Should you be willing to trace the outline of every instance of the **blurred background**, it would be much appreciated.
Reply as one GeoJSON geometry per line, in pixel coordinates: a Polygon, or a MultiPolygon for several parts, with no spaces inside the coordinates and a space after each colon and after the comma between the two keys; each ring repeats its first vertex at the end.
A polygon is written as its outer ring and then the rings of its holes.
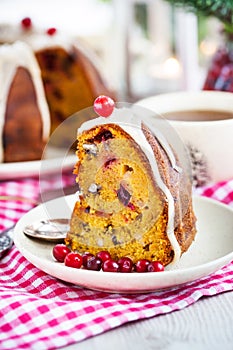
{"type": "Polygon", "coordinates": [[[203,88],[213,60],[219,48],[225,45],[223,34],[223,26],[222,21],[216,13],[212,16],[196,15],[194,11],[187,11],[186,6],[175,7],[171,2],[163,0],[73,0],[0,0],[0,25],[18,23],[26,16],[30,17],[38,28],[56,27],[56,29],[82,40],[96,55],[106,78],[117,93],[118,99],[132,102],[147,96],[168,92],[182,90],[199,90],[203,88]]]}

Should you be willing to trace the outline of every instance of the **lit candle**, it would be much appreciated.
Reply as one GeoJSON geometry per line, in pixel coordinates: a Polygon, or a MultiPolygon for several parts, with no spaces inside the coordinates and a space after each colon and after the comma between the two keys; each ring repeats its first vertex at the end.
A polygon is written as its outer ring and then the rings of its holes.
{"type": "Polygon", "coordinates": [[[186,13],[180,10],[178,10],[176,14],[176,29],[177,27],[176,36],[176,44],[178,56],[179,57],[183,72],[183,88],[186,90],[199,90],[199,76],[198,53],[198,30],[197,19],[195,15],[190,13],[186,13]]]}

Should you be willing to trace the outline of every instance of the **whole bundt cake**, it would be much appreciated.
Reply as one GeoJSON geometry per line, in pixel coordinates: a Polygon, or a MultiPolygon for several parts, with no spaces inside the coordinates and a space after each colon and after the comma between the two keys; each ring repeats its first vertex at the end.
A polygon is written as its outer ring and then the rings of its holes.
{"type": "Polygon", "coordinates": [[[9,162],[40,159],[45,143],[52,132],[68,117],[78,111],[90,106],[95,98],[100,94],[115,96],[104,79],[103,75],[89,51],[73,38],[62,35],[52,28],[42,32],[36,30],[28,17],[17,26],[0,26],[0,69],[1,81],[0,85],[1,107],[0,111],[2,123],[2,162],[9,162]],[[7,64],[9,55],[11,57],[9,65],[7,64]],[[46,126],[43,125],[46,119],[46,126]],[[38,107],[43,105],[43,108],[38,107]],[[48,112],[50,117],[49,121],[48,112]]]}
{"type": "Polygon", "coordinates": [[[40,69],[36,59],[30,47],[24,43],[20,42],[13,44],[0,46],[0,119],[1,117],[0,158],[0,162],[15,162],[25,160],[30,160],[40,159],[45,145],[48,139],[50,132],[50,115],[40,74],[40,69]]]}
{"type": "Polygon", "coordinates": [[[107,118],[101,117],[87,121],[78,131],[77,142],[77,154],[78,160],[74,171],[77,175],[78,191],[78,197],[74,207],[70,223],[70,228],[66,238],[66,243],[73,251],[88,252],[95,254],[102,250],[108,250],[114,260],[125,256],[130,258],[135,262],[140,259],[156,260],[165,265],[178,260],[182,253],[188,249],[196,234],[195,219],[192,204],[192,183],[189,175],[170,145],[162,133],[158,130],[151,129],[143,115],[139,116],[133,109],[125,108],[115,108],[112,114],[107,118]]]}

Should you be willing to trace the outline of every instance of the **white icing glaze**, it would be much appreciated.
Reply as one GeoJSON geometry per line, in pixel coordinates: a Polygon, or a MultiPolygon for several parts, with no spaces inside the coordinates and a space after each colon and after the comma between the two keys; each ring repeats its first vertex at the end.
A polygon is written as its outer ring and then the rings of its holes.
{"type": "Polygon", "coordinates": [[[0,42],[3,43],[12,43],[18,40],[24,41],[24,38],[28,36],[29,32],[31,34],[32,31],[30,30],[23,30],[21,26],[22,25],[14,25],[7,23],[1,23],[0,26],[0,42]]]}
{"type": "Polygon", "coordinates": [[[53,35],[48,35],[45,29],[41,29],[37,27],[33,26],[29,29],[23,29],[20,23],[18,25],[0,24],[0,42],[5,43],[13,43],[17,41],[21,41],[25,42],[33,48],[33,50],[38,50],[43,49],[49,47],[55,47],[60,46],[67,50],[70,48],[74,39],[69,36],[62,34],[58,31],[53,35]]]}
{"type": "Polygon", "coordinates": [[[105,74],[104,70],[99,58],[89,47],[82,39],[75,36],[69,35],[63,32],[62,33],[58,30],[52,35],[47,34],[46,30],[32,25],[31,29],[26,29],[22,27],[21,23],[14,25],[6,23],[2,23],[0,26],[0,43],[13,43],[19,41],[26,42],[35,52],[40,51],[44,49],[55,48],[61,48],[68,52],[75,48],[88,60],[89,60],[99,73],[104,85],[110,89],[114,90],[107,78],[105,74]]]}
{"type": "Polygon", "coordinates": [[[177,165],[176,160],[174,154],[174,153],[171,148],[169,144],[162,133],[156,128],[156,133],[155,131],[156,137],[157,139],[160,144],[166,153],[170,161],[172,168],[178,172],[179,173],[183,172],[182,171],[182,169],[177,165]]]}
{"type": "Polygon", "coordinates": [[[3,159],[3,153],[2,136],[3,128],[5,120],[5,115],[8,95],[11,84],[16,72],[17,68],[21,66],[27,69],[31,76],[35,90],[38,106],[41,114],[43,126],[42,136],[45,141],[49,137],[50,129],[50,114],[45,95],[44,90],[43,84],[41,78],[41,74],[39,66],[33,52],[29,46],[25,43],[19,41],[13,44],[5,44],[0,47],[0,69],[1,73],[0,86],[0,154],[0,161],[4,160],[3,159]]]}
{"type": "Polygon", "coordinates": [[[66,36],[61,35],[57,33],[56,34],[49,36],[51,35],[42,34],[44,35],[38,34],[33,34],[29,36],[24,38],[25,42],[30,45],[33,49],[35,51],[43,50],[44,49],[49,48],[62,47],[64,50],[69,51],[73,44],[73,39],[66,36]]]}
{"type": "MultiPolygon", "coordinates": [[[[156,182],[159,187],[163,192],[168,202],[168,219],[167,230],[166,230],[168,238],[174,251],[174,258],[172,264],[176,263],[179,259],[181,255],[181,249],[175,235],[174,230],[174,221],[175,213],[174,200],[172,196],[170,191],[164,183],[160,175],[156,159],[153,151],[143,132],[141,127],[142,123],[146,124],[132,109],[126,108],[121,108],[119,109],[115,108],[112,114],[107,118],[100,117],[95,119],[90,120],[84,123],[78,130],[78,135],[84,131],[99,125],[114,123],[118,124],[121,128],[127,132],[140,146],[144,152],[148,159],[152,169],[156,182]]],[[[180,169],[176,164],[174,155],[171,148],[162,134],[156,129],[156,139],[158,134],[158,140],[166,152],[171,162],[171,164],[179,173],[180,169]]]]}

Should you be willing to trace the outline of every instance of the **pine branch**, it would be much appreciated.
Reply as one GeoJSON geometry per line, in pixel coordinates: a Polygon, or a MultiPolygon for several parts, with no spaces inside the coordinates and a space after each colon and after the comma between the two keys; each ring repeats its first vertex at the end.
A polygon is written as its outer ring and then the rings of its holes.
{"type": "Polygon", "coordinates": [[[229,28],[233,28],[233,0],[164,0],[175,6],[197,14],[198,15],[199,14],[207,17],[212,16],[217,18],[222,22],[229,28]]]}

